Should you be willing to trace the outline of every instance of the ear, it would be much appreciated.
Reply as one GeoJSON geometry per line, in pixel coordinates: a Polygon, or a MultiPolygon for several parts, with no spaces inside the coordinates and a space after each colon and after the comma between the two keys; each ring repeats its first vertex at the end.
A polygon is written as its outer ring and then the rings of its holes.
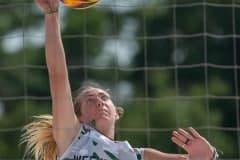
{"type": "Polygon", "coordinates": [[[119,113],[118,115],[118,111],[117,113],[116,111],[115,120],[119,120],[120,118],[119,113]]]}
{"type": "Polygon", "coordinates": [[[118,106],[116,108],[116,120],[118,120],[123,116],[124,110],[122,107],[118,106]]]}

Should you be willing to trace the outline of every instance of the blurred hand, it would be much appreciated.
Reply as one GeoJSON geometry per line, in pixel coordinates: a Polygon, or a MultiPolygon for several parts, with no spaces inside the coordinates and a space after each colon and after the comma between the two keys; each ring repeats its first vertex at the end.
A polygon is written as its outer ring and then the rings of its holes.
{"type": "Polygon", "coordinates": [[[206,139],[199,134],[196,130],[191,127],[190,126],[189,131],[187,131],[183,129],[179,129],[173,132],[171,140],[180,147],[184,149],[189,155],[191,160],[209,160],[212,158],[214,151],[213,147],[212,147],[206,139]]]}
{"type": "Polygon", "coordinates": [[[35,0],[36,4],[38,4],[38,6],[42,9],[45,14],[52,13],[58,11],[59,4],[59,0],[35,0]]]}

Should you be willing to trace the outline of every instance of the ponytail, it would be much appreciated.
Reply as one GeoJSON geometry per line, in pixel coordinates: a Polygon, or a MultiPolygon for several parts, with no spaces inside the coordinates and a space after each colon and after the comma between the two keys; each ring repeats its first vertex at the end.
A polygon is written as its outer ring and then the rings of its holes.
{"type": "Polygon", "coordinates": [[[34,116],[35,120],[29,124],[25,125],[23,129],[23,135],[21,136],[21,140],[20,144],[26,144],[26,147],[24,157],[29,156],[33,157],[37,160],[56,160],[57,154],[57,150],[56,143],[53,136],[52,116],[50,115],[41,115],[39,116],[34,116]]]}

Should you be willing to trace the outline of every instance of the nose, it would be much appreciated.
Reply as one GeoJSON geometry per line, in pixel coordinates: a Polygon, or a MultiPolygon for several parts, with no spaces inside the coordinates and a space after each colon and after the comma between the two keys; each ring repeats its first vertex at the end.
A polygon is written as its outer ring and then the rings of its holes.
{"type": "Polygon", "coordinates": [[[99,98],[97,98],[97,104],[96,102],[97,108],[100,108],[104,106],[104,102],[99,98]]]}

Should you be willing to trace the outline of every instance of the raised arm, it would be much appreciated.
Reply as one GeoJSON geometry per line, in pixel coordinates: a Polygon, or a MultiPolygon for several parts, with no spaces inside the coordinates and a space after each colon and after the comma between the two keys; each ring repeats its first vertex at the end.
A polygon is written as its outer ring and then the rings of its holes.
{"type": "Polygon", "coordinates": [[[52,101],[53,123],[53,132],[54,138],[57,144],[58,155],[62,155],[67,148],[70,144],[77,133],[80,125],[74,111],[71,92],[68,76],[68,72],[64,50],[61,38],[60,26],[58,9],[59,7],[59,0],[36,0],[36,3],[40,6],[43,11],[45,15],[45,25],[46,29],[45,46],[45,52],[46,60],[49,76],[50,86],[52,101]]]}

